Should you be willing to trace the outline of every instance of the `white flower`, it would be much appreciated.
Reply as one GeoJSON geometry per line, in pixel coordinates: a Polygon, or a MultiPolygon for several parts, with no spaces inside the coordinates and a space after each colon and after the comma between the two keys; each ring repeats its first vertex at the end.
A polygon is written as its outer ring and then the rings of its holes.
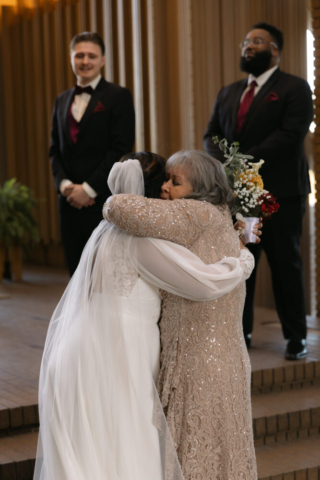
{"type": "Polygon", "coordinates": [[[256,163],[252,163],[248,162],[248,163],[257,174],[259,170],[264,163],[265,163],[264,160],[260,160],[260,161],[256,163]]]}

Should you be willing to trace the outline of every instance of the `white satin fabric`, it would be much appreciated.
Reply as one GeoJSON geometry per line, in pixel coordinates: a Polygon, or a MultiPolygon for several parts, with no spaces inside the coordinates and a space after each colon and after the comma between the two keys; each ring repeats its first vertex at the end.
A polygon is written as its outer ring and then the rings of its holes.
{"type": "MultiPolygon", "coordinates": [[[[160,313],[159,287],[192,300],[207,300],[219,297],[239,284],[245,278],[238,259],[226,259],[214,265],[205,265],[185,248],[161,240],[133,238],[103,220],[93,233],[85,248],[79,265],[53,315],[49,327],[41,367],[39,389],[40,432],[34,480],[184,480],[155,386],[159,368],[160,339],[157,323],[160,313]]],[[[137,193],[141,194],[141,175],[137,161],[126,161],[123,168],[116,166],[110,176],[114,190],[128,193],[123,182],[127,177],[138,174],[134,181],[137,193]]]]}

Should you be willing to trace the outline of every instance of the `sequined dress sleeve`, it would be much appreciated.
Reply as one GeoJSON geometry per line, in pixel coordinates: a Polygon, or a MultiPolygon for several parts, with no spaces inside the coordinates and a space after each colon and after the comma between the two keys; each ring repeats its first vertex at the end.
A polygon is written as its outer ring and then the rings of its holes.
{"type": "Polygon", "coordinates": [[[141,196],[121,194],[109,197],[104,207],[103,212],[104,218],[122,230],[137,236],[158,238],[171,241],[189,247],[199,238],[204,230],[212,223],[215,211],[209,203],[192,200],[184,199],[169,201],[154,199],[149,199],[141,196]]]}

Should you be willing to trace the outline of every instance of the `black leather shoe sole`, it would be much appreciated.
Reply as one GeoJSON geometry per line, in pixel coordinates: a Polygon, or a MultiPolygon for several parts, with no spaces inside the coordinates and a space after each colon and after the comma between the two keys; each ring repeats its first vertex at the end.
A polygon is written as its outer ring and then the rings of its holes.
{"type": "Polygon", "coordinates": [[[294,354],[286,352],[285,357],[288,360],[298,360],[306,357],[307,353],[307,349],[305,347],[304,350],[301,352],[294,354]]]}
{"type": "Polygon", "coordinates": [[[307,353],[306,343],[305,339],[301,339],[303,340],[289,340],[287,346],[285,354],[285,358],[288,360],[298,360],[306,357],[307,353]]]}

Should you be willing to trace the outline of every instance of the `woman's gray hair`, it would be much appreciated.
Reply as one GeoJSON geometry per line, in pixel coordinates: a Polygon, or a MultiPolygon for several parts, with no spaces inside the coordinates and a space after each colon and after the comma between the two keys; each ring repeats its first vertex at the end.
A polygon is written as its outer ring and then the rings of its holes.
{"type": "Polygon", "coordinates": [[[227,205],[232,210],[234,203],[234,196],[227,179],[223,166],[219,161],[202,151],[198,150],[185,150],[174,153],[168,160],[166,164],[167,171],[174,166],[179,166],[182,168],[193,188],[193,193],[187,196],[186,198],[209,202],[215,205],[227,205]]]}

